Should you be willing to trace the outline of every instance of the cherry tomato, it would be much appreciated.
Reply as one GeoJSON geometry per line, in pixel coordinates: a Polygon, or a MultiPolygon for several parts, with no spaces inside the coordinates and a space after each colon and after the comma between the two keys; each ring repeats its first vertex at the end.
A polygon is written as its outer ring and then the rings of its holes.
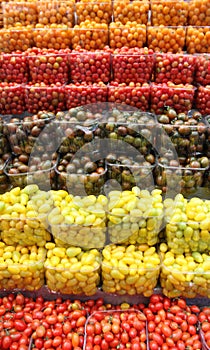
{"type": "Polygon", "coordinates": [[[23,331],[25,330],[27,326],[25,322],[22,320],[14,320],[14,326],[17,331],[23,331]]]}
{"type": "Polygon", "coordinates": [[[198,321],[198,319],[196,315],[194,314],[192,314],[188,316],[187,321],[189,325],[196,325],[198,321]]]}
{"type": "Polygon", "coordinates": [[[79,345],[79,335],[77,333],[73,333],[72,336],[72,346],[74,347],[78,347],[79,345]]]}
{"type": "Polygon", "coordinates": [[[10,336],[5,336],[7,335],[3,336],[2,341],[2,343],[1,348],[4,349],[10,349],[10,347],[12,344],[12,340],[10,336]]]}

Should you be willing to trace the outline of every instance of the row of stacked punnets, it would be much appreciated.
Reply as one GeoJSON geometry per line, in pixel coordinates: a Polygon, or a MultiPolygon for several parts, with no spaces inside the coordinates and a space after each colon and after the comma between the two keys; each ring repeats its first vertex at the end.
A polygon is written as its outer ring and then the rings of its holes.
{"type": "Polygon", "coordinates": [[[78,46],[75,50],[65,49],[56,50],[52,48],[51,49],[31,48],[24,52],[19,51],[15,51],[11,53],[1,53],[0,58],[0,81],[10,83],[14,82],[21,84],[29,82],[33,84],[40,83],[44,83],[47,85],[59,83],[64,84],[71,83],[80,83],[85,82],[89,84],[103,82],[103,83],[114,82],[127,84],[131,83],[138,84],[148,83],[151,81],[158,83],[164,83],[171,82],[177,85],[182,84],[200,84],[205,86],[210,84],[209,69],[210,54],[200,55],[187,54],[183,52],[178,54],[155,52],[147,47],[141,48],[136,47],[132,48],[124,46],[120,48],[114,49],[107,46],[102,50],[88,51],[78,46]]]}
{"type": "Polygon", "coordinates": [[[87,20],[93,21],[97,23],[105,23],[109,24],[113,19],[117,22],[119,21],[123,24],[130,22],[136,22],[139,24],[145,24],[150,23],[155,26],[159,25],[172,26],[181,25],[210,26],[209,5],[207,0],[197,1],[199,0],[192,0],[188,2],[182,1],[177,2],[173,1],[163,0],[150,1],[146,0],[142,1],[137,0],[131,1],[127,0],[121,1],[117,0],[113,1],[90,1],[87,5],[86,1],[77,2],[70,0],[68,1],[62,1],[46,2],[40,1],[31,3],[22,1],[17,3],[11,1],[2,4],[3,20],[3,24],[4,28],[11,28],[19,25],[24,26],[30,26],[35,27],[37,23],[40,27],[49,26],[53,24],[59,24],[64,26],[73,27],[75,23],[79,24],[87,20]]]}
{"type": "MultiPolygon", "coordinates": [[[[2,325],[0,345],[3,350],[17,348],[24,350],[52,349],[61,347],[65,350],[75,349],[79,350],[104,349],[122,349],[140,350],[164,348],[169,345],[179,348],[189,347],[189,350],[194,348],[198,350],[203,348],[208,349],[209,343],[209,335],[210,319],[208,306],[201,306],[197,300],[189,302],[182,298],[169,298],[155,293],[149,298],[143,298],[143,303],[140,298],[130,298],[128,302],[124,302],[117,296],[117,300],[113,297],[107,300],[106,295],[97,299],[93,297],[80,300],[73,298],[63,298],[54,294],[51,299],[41,296],[28,297],[20,293],[8,293],[0,298],[2,318],[2,325]],[[159,318],[162,314],[166,316],[164,322],[159,318]]],[[[208,305],[207,300],[203,305],[208,305]]]]}
{"type": "Polygon", "coordinates": [[[80,195],[89,194],[98,195],[106,190],[106,182],[110,179],[112,185],[119,190],[119,186],[124,190],[131,190],[133,186],[150,189],[158,188],[165,192],[176,193],[179,185],[180,192],[188,196],[194,194],[201,187],[209,187],[209,130],[208,117],[204,120],[198,111],[191,111],[188,115],[183,113],[178,114],[172,109],[168,109],[165,113],[156,117],[153,114],[139,111],[128,106],[121,106],[121,109],[112,104],[96,104],[55,114],[48,112],[40,112],[32,116],[26,114],[23,119],[10,117],[1,121],[1,172],[0,183],[2,192],[9,188],[17,186],[22,188],[29,183],[38,184],[42,190],[47,188],[68,190],[74,194],[80,195]]]}
{"type": "Polygon", "coordinates": [[[102,23],[98,23],[87,20],[71,29],[65,26],[53,24],[48,27],[35,28],[19,26],[7,29],[0,29],[0,52],[10,53],[17,50],[25,51],[33,47],[44,49],[75,49],[79,45],[84,49],[91,51],[98,49],[102,50],[108,45],[113,49],[120,48],[126,46],[130,48],[136,47],[141,48],[145,46],[156,51],[178,53],[186,50],[189,54],[200,53],[209,53],[210,26],[201,27],[193,26],[148,26],[134,22],[128,22],[124,25],[120,22],[114,22],[109,25],[102,23]]]}
{"type": "Polygon", "coordinates": [[[209,263],[210,201],[200,199],[195,197],[190,200],[184,199],[183,195],[177,195],[174,200],[170,198],[163,200],[160,189],[151,192],[134,187],[131,191],[111,191],[108,196],[100,195],[96,197],[92,195],[83,197],[74,196],[64,191],[42,191],[35,185],[29,185],[22,190],[17,187],[1,196],[1,219],[0,223],[1,235],[0,252],[1,280],[0,284],[2,289],[18,289],[35,290],[43,287],[46,277],[46,283],[50,290],[70,294],[80,294],[93,295],[100,286],[106,292],[131,295],[140,294],[150,296],[157,284],[159,275],[164,294],[170,297],[176,297],[181,295],[192,298],[199,294],[209,297],[209,263]]]}

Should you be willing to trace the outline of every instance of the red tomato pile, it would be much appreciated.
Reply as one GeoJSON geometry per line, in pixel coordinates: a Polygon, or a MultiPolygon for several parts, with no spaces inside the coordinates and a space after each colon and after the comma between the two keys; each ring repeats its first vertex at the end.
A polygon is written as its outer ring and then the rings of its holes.
{"type": "Polygon", "coordinates": [[[210,348],[210,308],[208,307],[204,307],[200,313],[199,316],[199,320],[201,324],[200,329],[201,327],[202,335],[203,336],[206,344],[204,344],[210,348]]]}
{"type": "Polygon", "coordinates": [[[135,83],[131,83],[127,86],[125,83],[119,84],[117,82],[113,82],[109,85],[108,90],[108,101],[118,103],[130,105],[144,111],[148,110],[149,106],[150,86],[148,83],[141,84],[139,83],[133,84],[135,83]]]}
{"type": "Polygon", "coordinates": [[[86,327],[86,339],[85,350],[104,350],[125,349],[129,348],[131,350],[146,350],[146,319],[144,315],[138,310],[121,311],[108,311],[96,312],[89,317],[86,327]]]}
{"type": "Polygon", "coordinates": [[[178,299],[172,300],[166,297],[159,295],[152,295],[148,307],[143,310],[147,318],[148,324],[148,328],[149,346],[150,350],[185,350],[202,349],[202,345],[200,339],[197,329],[199,308],[194,305],[188,307],[184,299],[178,299]]]}
{"type": "Polygon", "coordinates": [[[81,82],[92,83],[97,83],[99,82],[108,83],[110,79],[111,63],[111,58],[110,51],[109,47],[105,47],[104,50],[96,50],[92,52],[82,49],[79,47],[73,50],[69,56],[70,65],[71,71],[71,79],[73,83],[81,82]]]}
{"type": "Polygon", "coordinates": [[[166,53],[165,54],[157,53],[156,57],[155,74],[155,82],[160,83],[167,83],[169,80],[175,84],[189,84],[193,82],[194,78],[194,73],[196,65],[196,57],[192,55],[186,55],[166,53]]]}
{"type": "Polygon", "coordinates": [[[150,81],[152,77],[153,68],[155,59],[153,54],[153,50],[146,48],[133,48],[124,47],[115,50],[112,61],[113,73],[113,78],[115,82],[129,84],[130,82],[137,83],[145,83],[150,81]]]}

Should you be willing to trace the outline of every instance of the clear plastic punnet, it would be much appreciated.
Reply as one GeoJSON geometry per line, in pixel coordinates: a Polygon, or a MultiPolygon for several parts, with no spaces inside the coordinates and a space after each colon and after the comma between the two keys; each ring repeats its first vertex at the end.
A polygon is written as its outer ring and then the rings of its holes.
{"type": "Polygon", "coordinates": [[[9,1],[11,2],[3,2],[2,6],[3,16],[3,22],[4,28],[12,28],[18,26],[35,26],[37,22],[38,18],[37,17],[37,2],[33,1],[29,2],[15,2],[9,1]]]}
{"type": "Polygon", "coordinates": [[[88,325],[92,325],[95,327],[98,322],[102,322],[100,323],[105,325],[102,329],[102,337],[106,338],[106,334],[110,334],[105,330],[109,328],[111,332],[114,329],[115,325],[119,325],[119,333],[120,337],[118,340],[116,337],[116,346],[113,348],[116,348],[122,344],[120,339],[124,339],[123,334],[126,340],[126,344],[128,345],[132,344],[132,337],[130,337],[128,329],[127,331],[123,328],[124,323],[129,324],[126,322],[129,322],[131,329],[138,322],[139,327],[138,334],[139,340],[141,347],[145,346],[146,350],[147,342],[147,329],[146,318],[144,314],[138,310],[132,307],[125,310],[109,310],[94,312],[87,318],[85,329],[84,349],[86,349],[91,345],[91,341],[88,338],[88,330],[87,332],[88,325]],[[97,320],[100,318],[100,321],[97,320]]]}
{"type": "Polygon", "coordinates": [[[159,26],[148,26],[147,29],[147,42],[148,48],[154,50],[154,51],[163,52],[179,53],[183,51],[185,44],[186,31],[186,27],[178,26],[167,26],[161,25],[159,26]]]}
{"type": "Polygon", "coordinates": [[[44,83],[48,85],[53,84],[59,83],[64,84],[68,83],[70,78],[70,74],[68,60],[68,56],[70,52],[70,49],[59,50],[43,49],[38,49],[34,48],[27,51],[27,60],[29,68],[30,77],[30,81],[34,84],[39,83],[44,83]]]}
{"type": "Polygon", "coordinates": [[[5,119],[4,124],[4,132],[8,140],[9,145],[14,154],[19,155],[23,154],[25,156],[25,160],[32,153],[33,148],[39,137],[43,140],[47,140],[49,141],[42,145],[38,152],[48,152],[53,151],[53,140],[49,140],[48,137],[49,136],[47,132],[45,134],[44,131],[45,127],[52,122],[56,115],[51,112],[47,112],[43,111],[33,115],[29,113],[24,113],[20,118],[9,116],[5,119]]]}
{"type": "MultiPolygon", "coordinates": [[[[130,160],[127,156],[122,156],[117,159],[114,159],[114,155],[110,154],[107,158],[106,162],[107,168],[107,174],[108,180],[117,181],[120,185],[123,190],[132,190],[133,187],[138,185],[142,188],[152,189],[153,185],[153,171],[156,165],[146,161],[142,155],[139,155],[135,161],[130,160]]],[[[152,153],[151,156],[152,158],[152,153]]]]}
{"type": "MultiPolygon", "coordinates": [[[[161,148],[164,157],[172,161],[175,154],[168,152],[169,140],[172,142],[179,157],[189,157],[195,156],[204,153],[207,136],[208,126],[206,122],[201,116],[201,114],[198,114],[198,119],[196,119],[196,116],[187,118],[187,114],[179,114],[188,120],[185,121],[178,119],[173,122],[169,124],[164,124],[160,123],[159,125],[164,132],[160,140],[157,137],[157,141],[161,148]]],[[[186,162],[186,158],[184,160],[184,166],[186,162]]],[[[177,164],[174,165],[177,166],[177,164]]]]}
{"type": "Polygon", "coordinates": [[[75,84],[70,84],[65,86],[65,93],[66,105],[67,109],[76,108],[76,107],[85,105],[90,104],[95,104],[101,102],[106,102],[107,100],[107,87],[105,84],[101,83],[95,83],[91,85],[85,84],[87,83],[83,83],[81,84],[77,83],[75,84]]]}
{"type": "Polygon", "coordinates": [[[44,247],[45,243],[51,240],[51,236],[48,230],[47,215],[52,210],[53,206],[52,198],[50,196],[48,192],[40,190],[36,184],[24,186],[24,189],[20,189],[20,187],[16,187],[7,192],[1,194],[1,213],[0,220],[1,238],[6,244],[14,246],[19,244],[22,246],[33,246],[44,247]]]}
{"type": "Polygon", "coordinates": [[[57,246],[53,243],[46,243],[47,253],[47,258],[45,262],[45,276],[48,288],[52,291],[57,292],[61,292],[64,294],[81,294],[89,296],[96,294],[100,279],[99,273],[100,273],[101,256],[99,251],[95,249],[84,251],[80,247],[70,246],[67,248],[57,246]]]}
{"type": "Polygon", "coordinates": [[[102,252],[102,290],[107,293],[122,295],[131,295],[142,294],[147,297],[151,296],[158,280],[160,268],[160,259],[154,247],[150,247],[144,244],[142,245],[136,245],[122,246],[110,245],[104,248],[102,252]]]}
{"type": "Polygon", "coordinates": [[[143,24],[147,25],[148,21],[149,9],[150,6],[149,1],[145,0],[144,1],[134,0],[135,1],[125,0],[120,1],[118,0],[114,0],[113,3],[113,9],[114,21],[116,22],[120,22],[124,25],[128,22],[135,22],[139,24],[143,24]]]}
{"type": "Polygon", "coordinates": [[[210,85],[205,85],[207,86],[199,86],[197,91],[196,98],[196,107],[202,115],[209,115],[210,113],[210,85]]]}
{"type": "Polygon", "coordinates": [[[59,162],[56,168],[57,180],[57,188],[68,191],[72,194],[79,195],[84,194],[84,190],[87,195],[98,195],[103,192],[103,187],[105,183],[107,175],[107,170],[105,165],[103,161],[94,162],[87,156],[82,159],[73,156],[70,160],[68,155],[63,157],[59,162]]]}
{"type": "Polygon", "coordinates": [[[150,89],[150,85],[147,83],[140,84],[140,83],[135,84],[134,86],[130,85],[127,86],[126,83],[123,83],[119,84],[116,82],[111,82],[108,86],[108,101],[112,103],[116,103],[120,104],[129,105],[133,107],[137,108],[142,111],[146,111],[149,109],[150,89]]]}
{"type": "Polygon", "coordinates": [[[29,74],[27,61],[26,52],[17,51],[11,54],[1,53],[0,60],[0,81],[2,82],[6,82],[10,83],[12,82],[20,84],[27,83],[29,79],[29,74]]]}
{"type": "Polygon", "coordinates": [[[112,22],[109,27],[109,46],[113,49],[120,48],[126,46],[130,48],[136,47],[141,48],[145,46],[146,42],[146,25],[144,24],[139,24],[135,22],[129,22],[124,25],[120,22],[118,21],[116,22],[112,22]]]}
{"type": "Polygon", "coordinates": [[[74,14],[75,7],[74,0],[69,0],[65,1],[38,1],[37,4],[38,19],[37,22],[43,25],[48,26],[46,25],[57,24],[66,25],[70,28],[73,27],[75,21],[74,14]]]}
{"type": "Polygon", "coordinates": [[[154,190],[150,192],[147,190],[141,189],[138,187],[133,187],[131,191],[120,191],[114,190],[109,192],[108,197],[108,211],[107,215],[108,221],[107,225],[108,227],[108,240],[112,243],[119,244],[117,243],[130,244],[147,244],[150,246],[154,246],[159,240],[159,233],[162,227],[163,213],[163,206],[161,192],[160,190],[154,190]]]}
{"type": "Polygon", "coordinates": [[[18,50],[23,51],[25,51],[33,46],[34,46],[33,34],[31,26],[27,27],[22,27],[18,26],[20,27],[15,27],[8,29],[1,29],[0,42],[0,51],[3,52],[7,53],[11,53],[18,50]]]}
{"type": "MultiPolygon", "coordinates": [[[[55,179],[55,169],[57,161],[57,155],[50,152],[41,155],[37,155],[31,158],[29,155],[19,154],[21,155],[13,155],[7,163],[4,172],[8,176],[13,187],[19,187],[22,189],[29,184],[33,185],[34,184],[39,186],[43,190],[48,189],[50,185],[51,189],[55,189],[56,184],[55,179]],[[46,161],[45,156],[47,159],[46,161]]],[[[35,155],[36,151],[32,154],[35,155]]]]}
{"type": "Polygon", "coordinates": [[[24,86],[25,102],[25,108],[27,112],[34,114],[38,113],[39,111],[43,111],[56,112],[65,110],[65,86],[59,83],[55,84],[47,85],[43,83],[38,83],[36,84],[29,84],[24,86]]]}
{"type": "Polygon", "coordinates": [[[190,84],[194,82],[194,75],[196,68],[197,57],[192,55],[188,55],[183,53],[176,54],[168,53],[156,53],[155,62],[155,83],[166,83],[170,81],[175,84],[190,84]]]}
{"type": "MultiPolygon", "coordinates": [[[[82,153],[81,156],[85,156],[84,152],[89,150],[85,147],[89,146],[87,144],[92,142],[98,136],[103,137],[103,130],[99,129],[99,123],[103,115],[99,112],[100,108],[100,104],[91,105],[83,106],[75,108],[72,108],[67,111],[57,113],[55,123],[57,133],[60,135],[61,142],[58,149],[61,155],[61,158],[64,160],[61,165],[64,166],[57,170],[62,171],[66,168],[71,161],[74,154],[81,150],[82,153]],[[83,151],[83,146],[85,148],[83,151]]],[[[80,163],[79,159],[76,164],[76,168],[80,168],[80,164],[83,168],[86,162],[90,160],[89,158],[82,158],[80,163]]],[[[71,167],[69,170],[74,171],[71,167]]],[[[89,157],[91,155],[85,154],[89,157]]],[[[96,152],[96,149],[93,150],[96,152]]]]}
{"type": "Polygon", "coordinates": [[[189,3],[188,23],[189,25],[202,26],[209,26],[210,24],[210,18],[209,11],[210,7],[209,2],[208,0],[190,0],[189,3]]]}
{"type": "Polygon", "coordinates": [[[61,24],[53,24],[49,26],[45,26],[41,24],[38,24],[32,33],[35,46],[39,48],[46,49],[53,49],[57,50],[70,48],[71,44],[72,36],[72,29],[65,25],[61,24]]]}
{"type": "Polygon", "coordinates": [[[54,206],[48,216],[48,222],[50,226],[53,237],[55,238],[57,243],[64,247],[71,245],[80,247],[84,249],[101,248],[106,244],[106,213],[107,199],[104,195],[100,195],[97,197],[93,195],[85,195],[81,196],[77,195],[74,196],[66,191],[61,190],[52,194],[52,198],[54,198],[54,206]],[[60,192],[63,196],[62,205],[65,208],[59,208],[57,198],[59,198],[60,192]]]}
{"type": "Polygon", "coordinates": [[[167,179],[170,179],[170,190],[175,193],[177,189],[177,183],[181,184],[180,185],[181,193],[187,197],[193,195],[193,194],[197,195],[197,190],[203,186],[204,184],[206,173],[209,168],[209,162],[207,157],[192,156],[190,163],[186,164],[187,165],[178,164],[173,160],[173,156],[171,161],[169,160],[166,164],[158,162],[158,164],[155,170],[155,180],[156,184],[163,192],[163,193],[167,191],[168,186],[167,179]]]}
{"type": "Polygon", "coordinates": [[[101,23],[91,22],[87,21],[81,22],[80,25],[75,25],[72,31],[72,48],[75,49],[79,46],[84,49],[90,51],[96,51],[94,50],[99,49],[103,50],[106,45],[108,45],[108,25],[105,23],[101,23]]]}
{"type": "Polygon", "coordinates": [[[195,298],[196,296],[209,297],[210,293],[209,272],[209,267],[210,263],[209,254],[205,253],[201,254],[197,252],[188,253],[180,254],[173,254],[170,250],[164,253],[161,253],[161,260],[162,258],[160,277],[160,282],[164,295],[170,298],[176,298],[181,296],[188,298],[195,298]]]}
{"type": "Polygon", "coordinates": [[[210,229],[210,199],[201,199],[197,197],[186,199],[181,194],[176,196],[174,200],[168,198],[164,201],[166,225],[165,230],[166,241],[172,254],[188,254],[195,253],[204,254],[208,251],[210,243],[209,231],[210,229]]]}
{"type": "MultiPolygon", "coordinates": [[[[105,118],[101,122],[101,127],[104,131],[105,135],[109,140],[110,152],[116,154],[116,150],[114,146],[114,140],[122,141],[121,146],[121,155],[124,155],[130,151],[130,155],[128,153],[128,157],[131,156],[143,155],[147,161],[151,162],[151,164],[155,164],[155,159],[152,150],[155,140],[157,129],[157,124],[155,115],[151,113],[142,111],[132,107],[128,105],[112,104],[110,102],[110,106],[113,106],[106,114],[105,118]],[[139,151],[136,154],[135,150],[139,151]],[[147,156],[150,156],[148,160],[147,156]]],[[[119,93],[121,93],[121,89],[119,89],[119,93]]],[[[132,159],[135,161],[135,158],[132,159]]]]}
{"type": "Polygon", "coordinates": [[[195,78],[195,82],[202,85],[203,86],[210,85],[210,55],[208,54],[197,54],[196,57],[196,65],[195,78]]]}
{"type": "Polygon", "coordinates": [[[189,6],[189,2],[187,1],[181,0],[175,1],[177,0],[162,0],[164,1],[156,0],[152,0],[151,3],[151,21],[153,26],[163,25],[166,26],[183,26],[187,25],[188,15],[189,6]]]}
{"type": "Polygon", "coordinates": [[[112,18],[112,4],[111,0],[104,0],[104,2],[102,1],[89,2],[83,1],[78,2],[75,6],[76,8],[77,24],[79,24],[87,20],[94,21],[98,23],[104,23],[108,24],[111,22],[112,18]]]}
{"type": "Polygon", "coordinates": [[[98,83],[100,82],[107,83],[110,81],[111,67],[111,56],[109,50],[96,50],[92,52],[81,49],[74,49],[69,56],[69,62],[71,73],[71,81],[74,83],[79,83],[83,82],[90,83],[98,83]]]}
{"type": "Polygon", "coordinates": [[[178,113],[186,113],[192,109],[193,105],[194,96],[196,88],[190,84],[181,84],[177,85],[170,82],[160,84],[152,83],[150,87],[151,101],[151,112],[157,114],[162,114],[165,107],[170,107],[174,109],[178,113]]]}
{"type": "Polygon", "coordinates": [[[8,115],[12,114],[15,115],[19,115],[23,113],[25,109],[24,93],[24,89],[23,85],[15,83],[0,82],[0,101],[1,115],[8,115]]]}
{"type": "Polygon", "coordinates": [[[41,247],[32,246],[24,247],[19,244],[16,246],[7,245],[0,241],[0,249],[1,253],[0,262],[0,290],[8,290],[35,291],[41,288],[44,284],[44,261],[46,256],[46,252],[45,248],[41,247]]]}
{"type": "Polygon", "coordinates": [[[152,77],[155,60],[155,56],[152,50],[142,49],[133,49],[123,48],[121,49],[116,49],[112,57],[112,61],[113,79],[115,82],[128,84],[131,83],[148,83],[152,77]]]}
{"type": "Polygon", "coordinates": [[[210,27],[209,25],[207,26],[188,26],[186,30],[186,48],[188,53],[191,54],[199,53],[208,54],[210,53],[210,27]]]}

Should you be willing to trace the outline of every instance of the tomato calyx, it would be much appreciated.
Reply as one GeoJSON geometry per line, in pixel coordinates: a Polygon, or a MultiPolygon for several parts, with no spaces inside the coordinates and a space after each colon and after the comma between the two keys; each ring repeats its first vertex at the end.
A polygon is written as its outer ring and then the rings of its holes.
{"type": "Polygon", "coordinates": [[[7,336],[11,335],[10,334],[10,332],[8,328],[7,328],[5,329],[4,329],[7,336]]]}

